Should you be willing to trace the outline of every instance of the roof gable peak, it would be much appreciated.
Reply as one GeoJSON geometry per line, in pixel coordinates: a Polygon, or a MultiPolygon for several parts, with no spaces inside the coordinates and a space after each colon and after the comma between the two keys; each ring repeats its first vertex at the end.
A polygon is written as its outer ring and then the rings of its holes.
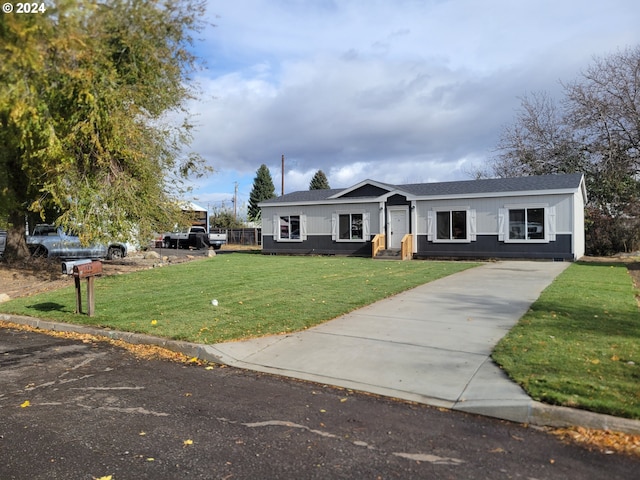
{"type": "Polygon", "coordinates": [[[372,187],[383,191],[387,193],[397,190],[397,186],[395,185],[385,183],[370,179],[366,179],[352,186],[342,190],[331,196],[330,198],[333,199],[342,198],[340,197],[348,196],[354,192],[365,189],[368,187],[372,187]]]}

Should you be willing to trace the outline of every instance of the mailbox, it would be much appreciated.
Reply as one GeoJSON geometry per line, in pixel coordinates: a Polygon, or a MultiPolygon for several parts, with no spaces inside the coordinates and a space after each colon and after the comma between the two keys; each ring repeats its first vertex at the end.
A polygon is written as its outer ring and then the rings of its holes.
{"type": "Polygon", "coordinates": [[[86,278],[98,275],[102,273],[102,262],[98,261],[92,261],[89,263],[85,263],[77,264],[73,266],[73,273],[74,277],[81,278],[86,278]]]}
{"type": "Polygon", "coordinates": [[[93,316],[95,311],[94,278],[102,273],[102,261],[90,261],[85,263],[78,262],[73,265],[73,274],[76,292],[76,313],[82,313],[81,279],[87,279],[87,290],[88,316],[93,316]]]}
{"type": "Polygon", "coordinates": [[[85,264],[87,263],[91,263],[91,259],[79,259],[81,260],[68,261],[62,262],[62,273],[68,275],[74,274],[73,273],[73,268],[77,265],[85,264]]]}

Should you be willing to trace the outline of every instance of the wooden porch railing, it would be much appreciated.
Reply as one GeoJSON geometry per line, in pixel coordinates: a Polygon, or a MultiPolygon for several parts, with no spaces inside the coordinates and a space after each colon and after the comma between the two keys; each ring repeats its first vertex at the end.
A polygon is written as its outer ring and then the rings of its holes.
{"type": "Polygon", "coordinates": [[[372,240],[372,258],[375,258],[380,250],[384,250],[386,241],[385,240],[385,234],[376,234],[372,240]]]}
{"type": "Polygon", "coordinates": [[[401,260],[409,260],[413,258],[412,248],[413,244],[412,236],[411,234],[407,234],[403,236],[401,243],[401,260]]]}

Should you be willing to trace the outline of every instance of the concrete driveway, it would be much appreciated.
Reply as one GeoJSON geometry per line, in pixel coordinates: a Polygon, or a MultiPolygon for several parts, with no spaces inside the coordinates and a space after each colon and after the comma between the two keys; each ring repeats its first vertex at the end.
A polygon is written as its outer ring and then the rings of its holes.
{"type": "Polygon", "coordinates": [[[207,354],[226,364],[256,371],[266,372],[469,412],[522,422],[529,421],[532,400],[489,359],[493,347],[517,322],[541,293],[569,264],[560,262],[502,261],[482,265],[421,286],[381,301],[305,331],[287,335],[266,337],[247,341],[218,344],[205,347],[207,354]]]}

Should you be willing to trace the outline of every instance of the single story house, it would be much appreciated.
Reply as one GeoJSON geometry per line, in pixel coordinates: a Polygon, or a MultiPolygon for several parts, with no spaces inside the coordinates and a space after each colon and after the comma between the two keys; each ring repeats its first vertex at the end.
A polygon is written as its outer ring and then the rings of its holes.
{"type": "Polygon", "coordinates": [[[585,245],[584,224],[584,208],[587,198],[583,174],[553,175],[398,185],[366,180],[345,189],[311,190],[294,192],[260,203],[263,226],[263,254],[315,254],[373,256],[379,249],[394,252],[406,249],[410,258],[516,258],[564,260],[576,260],[584,254],[585,245]]]}

